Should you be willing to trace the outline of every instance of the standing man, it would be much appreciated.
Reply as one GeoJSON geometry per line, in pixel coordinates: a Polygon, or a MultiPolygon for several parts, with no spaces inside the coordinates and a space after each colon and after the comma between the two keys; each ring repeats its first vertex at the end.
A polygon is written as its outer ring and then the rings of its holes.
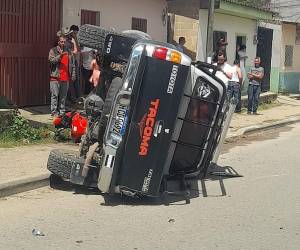
{"type": "Polygon", "coordinates": [[[264,76],[264,68],[260,66],[261,62],[261,61],[260,57],[256,57],[254,61],[254,67],[251,68],[248,74],[249,81],[248,92],[248,112],[246,113],[250,114],[253,112],[256,116],[259,102],[259,97],[261,89],[261,86],[262,80],[264,76]]]}
{"type": "Polygon", "coordinates": [[[75,79],[76,74],[75,70],[75,61],[73,55],[71,51],[65,48],[66,38],[62,33],[58,38],[58,45],[50,50],[48,59],[50,64],[50,81],[51,103],[51,116],[59,115],[63,115],[65,112],[65,105],[69,84],[70,81],[75,79]]]}
{"type": "Polygon", "coordinates": [[[74,25],[70,26],[72,27],[66,27],[62,29],[62,30],[58,32],[58,35],[62,34],[62,35],[66,36],[65,48],[72,53],[75,60],[75,73],[76,71],[75,79],[69,82],[68,94],[68,98],[71,103],[76,103],[78,97],[80,97],[80,91],[79,76],[79,72],[80,56],[78,43],[77,38],[77,34],[79,30],[78,26],[74,25]]]}
{"type": "Polygon", "coordinates": [[[242,80],[242,73],[239,64],[239,60],[235,60],[232,69],[232,78],[228,83],[227,95],[229,100],[233,98],[234,98],[234,102],[237,106],[236,106],[235,112],[241,112],[241,108],[239,106],[238,108],[238,104],[241,98],[240,93],[241,86],[242,80]]]}
{"type": "Polygon", "coordinates": [[[213,64],[218,66],[220,70],[216,72],[216,76],[221,80],[223,81],[227,88],[228,86],[228,82],[231,81],[233,75],[232,73],[233,71],[231,66],[226,62],[226,58],[224,54],[223,53],[219,53],[217,57],[217,63],[215,63],[213,64]]]}
{"type": "Polygon", "coordinates": [[[79,27],[77,25],[73,25],[70,27],[71,35],[70,33],[72,43],[74,48],[72,52],[73,52],[75,58],[76,70],[76,79],[73,83],[72,81],[72,86],[74,89],[72,95],[76,101],[81,95],[80,78],[81,78],[80,74],[81,66],[81,53],[79,45],[77,36],[79,31],[79,27]]]}
{"type": "Polygon", "coordinates": [[[176,46],[178,51],[182,52],[183,54],[184,50],[184,46],[186,42],[186,41],[185,37],[179,37],[179,42],[177,46],[176,46]]]}
{"type": "Polygon", "coordinates": [[[241,45],[238,50],[237,52],[238,58],[236,59],[239,59],[240,63],[240,68],[242,72],[243,78],[243,82],[245,81],[246,77],[246,73],[245,68],[246,64],[246,60],[248,57],[246,54],[246,47],[245,45],[241,45]]]}
{"type": "Polygon", "coordinates": [[[216,49],[212,58],[213,63],[218,61],[218,55],[220,54],[224,54],[225,59],[227,60],[227,55],[226,48],[228,44],[225,40],[224,38],[220,38],[217,42],[216,47],[216,49]]]}
{"type": "Polygon", "coordinates": [[[240,98],[236,108],[237,112],[241,111],[242,104],[241,103],[241,93],[242,87],[246,79],[246,69],[245,71],[246,63],[246,59],[249,57],[246,54],[246,45],[244,45],[242,44],[237,50],[237,59],[239,59],[241,72],[242,72],[242,79],[240,91],[240,98]]]}
{"type": "Polygon", "coordinates": [[[90,79],[93,73],[93,68],[92,70],[91,64],[95,56],[94,55],[95,52],[93,50],[86,47],[83,47],[82,51],[81,49],[82,63],[82,73],[84,88],[84,95],[88,95],[91,91],[92,89],[92,85],[90,81],[90,79]]]}

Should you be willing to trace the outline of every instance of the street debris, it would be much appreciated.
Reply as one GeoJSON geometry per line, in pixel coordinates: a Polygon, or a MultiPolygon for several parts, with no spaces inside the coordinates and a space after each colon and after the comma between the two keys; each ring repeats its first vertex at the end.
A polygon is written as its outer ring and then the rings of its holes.
{"type": "Polygon", "coordinates": [[[176,220],[172,218],[167,221],[170,223],[174,223],[175,221],[176,220]]]}
{"type": "Polygon", "coordinates": [[[45,236],[45,235],[42,231],[35,229],[32,230],[32,235],[35,236],[45,236]]]}

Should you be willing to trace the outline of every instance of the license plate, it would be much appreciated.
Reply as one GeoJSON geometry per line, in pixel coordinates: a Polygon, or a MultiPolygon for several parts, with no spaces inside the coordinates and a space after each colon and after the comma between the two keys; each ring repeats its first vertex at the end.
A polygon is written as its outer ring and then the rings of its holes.
{"type": "Polygon", "coordinates": [[[127,123],[127,117],[128,113],[127,108],[128,107],[120,105],[117,107],[117,111],[115,120],[113,128],[113,132],[115,133],[123,136],[124,135],[127,123]]]}

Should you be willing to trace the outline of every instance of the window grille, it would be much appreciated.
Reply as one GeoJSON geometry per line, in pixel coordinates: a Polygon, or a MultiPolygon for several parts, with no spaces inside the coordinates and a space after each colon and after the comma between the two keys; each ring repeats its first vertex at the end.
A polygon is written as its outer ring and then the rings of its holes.
{"type": "Polygon", "coordinates": [[[293,65],[293,46],[291,45],[286,45],[285,48],[285,59],[284,66],[288,67],[292,67],[293,65]]]}
{"type": "Polygon", "coordinates": [[[147,33],[147,19],[143,19],[134,17],[132,19],[132,30],[137,30],[147,33]]]}

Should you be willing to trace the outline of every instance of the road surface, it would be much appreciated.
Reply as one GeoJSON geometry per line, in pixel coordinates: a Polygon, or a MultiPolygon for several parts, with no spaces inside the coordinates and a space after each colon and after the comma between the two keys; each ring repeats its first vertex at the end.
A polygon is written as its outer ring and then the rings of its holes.
{"type": "Polygon", "coordinates": [[[219,180],[207,180],[199,185],[200,194],[198,198],[191,199],[191,204],[186,205],[181,201],[168,206],[162,205],[148,201],[134,201],[126,199],[112,198],[106,204],[103,197],[96,192],[90,192],[84,189],[74,190],[73,186],[65,186],[61,190],[48,187],[6,198],[0,199],[0,235],[1,249],[138,249],[295,249],[299,249],[300,241],[300,149],[300,124],[295,125],[247,137],[237,141],[226,144],[219,163],[224,166],[230,166],[244,177],[219,180]],[[32,229],[41,230],[45,236],[32,236],[32,229]]]}

